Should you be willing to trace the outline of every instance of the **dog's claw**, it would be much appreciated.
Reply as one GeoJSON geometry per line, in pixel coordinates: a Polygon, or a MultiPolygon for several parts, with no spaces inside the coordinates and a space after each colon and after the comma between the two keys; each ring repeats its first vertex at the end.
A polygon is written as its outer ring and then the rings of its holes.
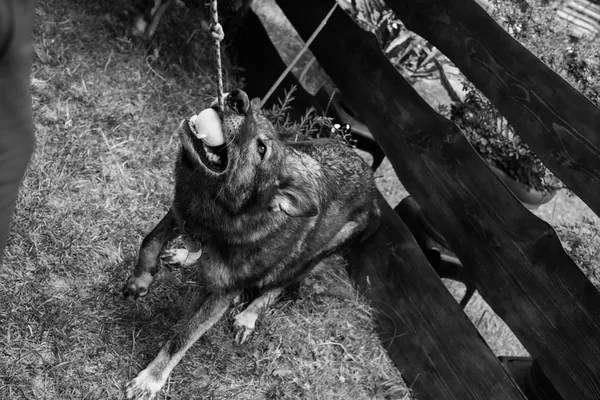
{"type": "Polygon", "coordinates": [[[174,265],[178,265],[184,267],[195,265],[203,252],[200,250],[196,252],[191,252],[184,248],[179,249],[172,249],[164,251],[161,257],[162,261],[168,264],[174,265]]]}
{"type": "Polygon", "coordinates": [[[245,327],[239,327],[237,328],[233,328],[236,330],[235,341],[236,343],[241,344],[245,343],[249,338],[251,335],[253,331],[245,327]]]}
{"type": "Polygon", "coordinates": [[[252,315],[248,315],[242,312],[234,317],[233,329],[235,333],[235,343],[242,344],[246,342],[254,331],[255,327],[256,318],[252,315]]]}
{"type": "Polygon", "coordinates": [[[127,298],[131,297],[136,301],[139,297],[143,297],[148,294],[150,285],[153,280],[152,276],[148,273],[144,273],[138,277],[132,276],[129,277],[122,291],[124,297],[127,298]]]}
{"type": "Polygon", "coordinates": [[[162,388],[162,384],[155,382],[148,378],[148,374],[144,374],[145,370],[144,370],[135,378],[129,381],[126,385],[125,390],[126,398],[130,400],[149,400],[153,399],[158,391],[162,388]]]}

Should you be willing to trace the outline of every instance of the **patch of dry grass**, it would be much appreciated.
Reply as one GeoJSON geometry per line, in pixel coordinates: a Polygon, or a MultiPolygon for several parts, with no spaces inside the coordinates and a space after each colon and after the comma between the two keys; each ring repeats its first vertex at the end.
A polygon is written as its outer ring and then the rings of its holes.
{"type": "MultiPolygon", "coordinates": [[[[119,292],[131,269],[142,238],[166,212],[171,201],[173,160],[180,143],[172,133],[182,118],[200,110],[214,94],[210,42],[205,33],[195,30],[194,17],[177,8],[169,14],[150,44],[127,36],[128,21],[121,17],[128,2],[69,0],[39,1],[35,12],[35,54],[32,86],[37,148],[21,191],[3,268],[0,272],[0,399],[123,399],[122,385],[137,374],[156,354],[196,296],[192,270],[165,268],[159,275],[150,295],[138,303],[124,301],[119,292]]],[[[332,263],[335,270],[309,279],[293,298],[287,297],[262,318],[253,337],[244,345],[235,345],[230,329],[235,309],[194,346],[174,372],[160,398],[195,399],[229,398],[242,399],[404,399],[408,392],[377,339],[367,303],[351,288],[338,261],[332,263]]]]}

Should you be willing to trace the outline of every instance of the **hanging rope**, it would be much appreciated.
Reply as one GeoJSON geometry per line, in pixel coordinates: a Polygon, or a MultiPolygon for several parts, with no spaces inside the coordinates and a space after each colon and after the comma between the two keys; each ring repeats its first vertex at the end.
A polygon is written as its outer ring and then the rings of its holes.
{"type": "Polygon", "coordinates": [[[224,38],[224,32],[222,26],[220,25],[218,15],[217,0],[211,0],[210,9],[211,9],[212,19],[211,33],[215,41],[215,57],[216,61],[217,83],[217,99],[220,110],[224,110],[223,79],[221,56],[221,48],[220,43],[224,38]]]}
{"type": "MultiPolygon", "coordinates": [[[[224,38],[224,32],[222,27],[219,22],[218,13],[217,0],[211,0],[210,6],[212,18],[211,34],[215,40],[215,52],[217,79],[217,99],[220,109],[224,110],[223,80],[220,43],[224,38]]],[[[260,106],[263,107],[266,102],[306,51],[324,27],[339,4],[336,1],[333,6],[296,56],[275,82],[262,100],[260,106]]]]}
{"type": "Polygon", "coordinates": [[[333,6],[307,41],[303,47],[292,61],[275,82],[267,93],[263,98],[260,105],[261,109],[267,101],[283,80],[306,51],[310,45],[325,26],[326,24],[338,5],[336,1],[333,6]]]}

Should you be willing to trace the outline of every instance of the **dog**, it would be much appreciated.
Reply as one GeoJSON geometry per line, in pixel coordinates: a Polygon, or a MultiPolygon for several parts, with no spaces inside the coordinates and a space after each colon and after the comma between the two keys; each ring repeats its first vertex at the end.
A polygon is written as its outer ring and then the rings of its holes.
{"type": "Polygon", "coordinates": [[[252,334],[259,313],[273,303],[286,287],[299,282],[325,258],[350,246],[357,245],[377,229],[380,212],[375,194],[376,190],[371,169],[354,150],[340,140],[320,139],[302,142],[285,142],[280,140],[273,126],[261,112],[258,98],[250,101],[245,91],[235,90],[226,97],[223,111],[213,104],[220,118],[225,145],[209,147],[196,137],[187,119],[177,129],[182,144],[176,165],[174,199],[168,213],[143,240],[136,265],[123,290],[125,297],[137,298],[146,295],[158,270],[159,256],[167,242],[179,235],[184,236],[189,248],[174,250],[167,254],[168,261],[198,266],[204,300],[189,321],[164,345],[155,359],[125,386],[127,399],[151,399],[161,390],[172,370],[192,345],[213,325],[219,320],[242,289],[251,288],[258,291],[259,296],[234,318],[235,341],[242,343],[252,334]]]}

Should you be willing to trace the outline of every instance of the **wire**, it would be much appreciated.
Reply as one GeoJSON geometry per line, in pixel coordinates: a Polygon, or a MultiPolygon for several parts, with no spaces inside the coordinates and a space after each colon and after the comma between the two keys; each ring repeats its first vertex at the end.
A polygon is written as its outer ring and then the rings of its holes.
{"type": "Polygon", "coordinates": [[[281,83],[285,77],[299,60],[306,51],[310,45],[325,26],[331,16],[339,4],[336,1],[331,9],[321,22],[320,24],[309,38],[303,47],[292,61],[275,82],[267,93],[263,98],[260,105],[261,109],[273,93],[281,83]]]}

